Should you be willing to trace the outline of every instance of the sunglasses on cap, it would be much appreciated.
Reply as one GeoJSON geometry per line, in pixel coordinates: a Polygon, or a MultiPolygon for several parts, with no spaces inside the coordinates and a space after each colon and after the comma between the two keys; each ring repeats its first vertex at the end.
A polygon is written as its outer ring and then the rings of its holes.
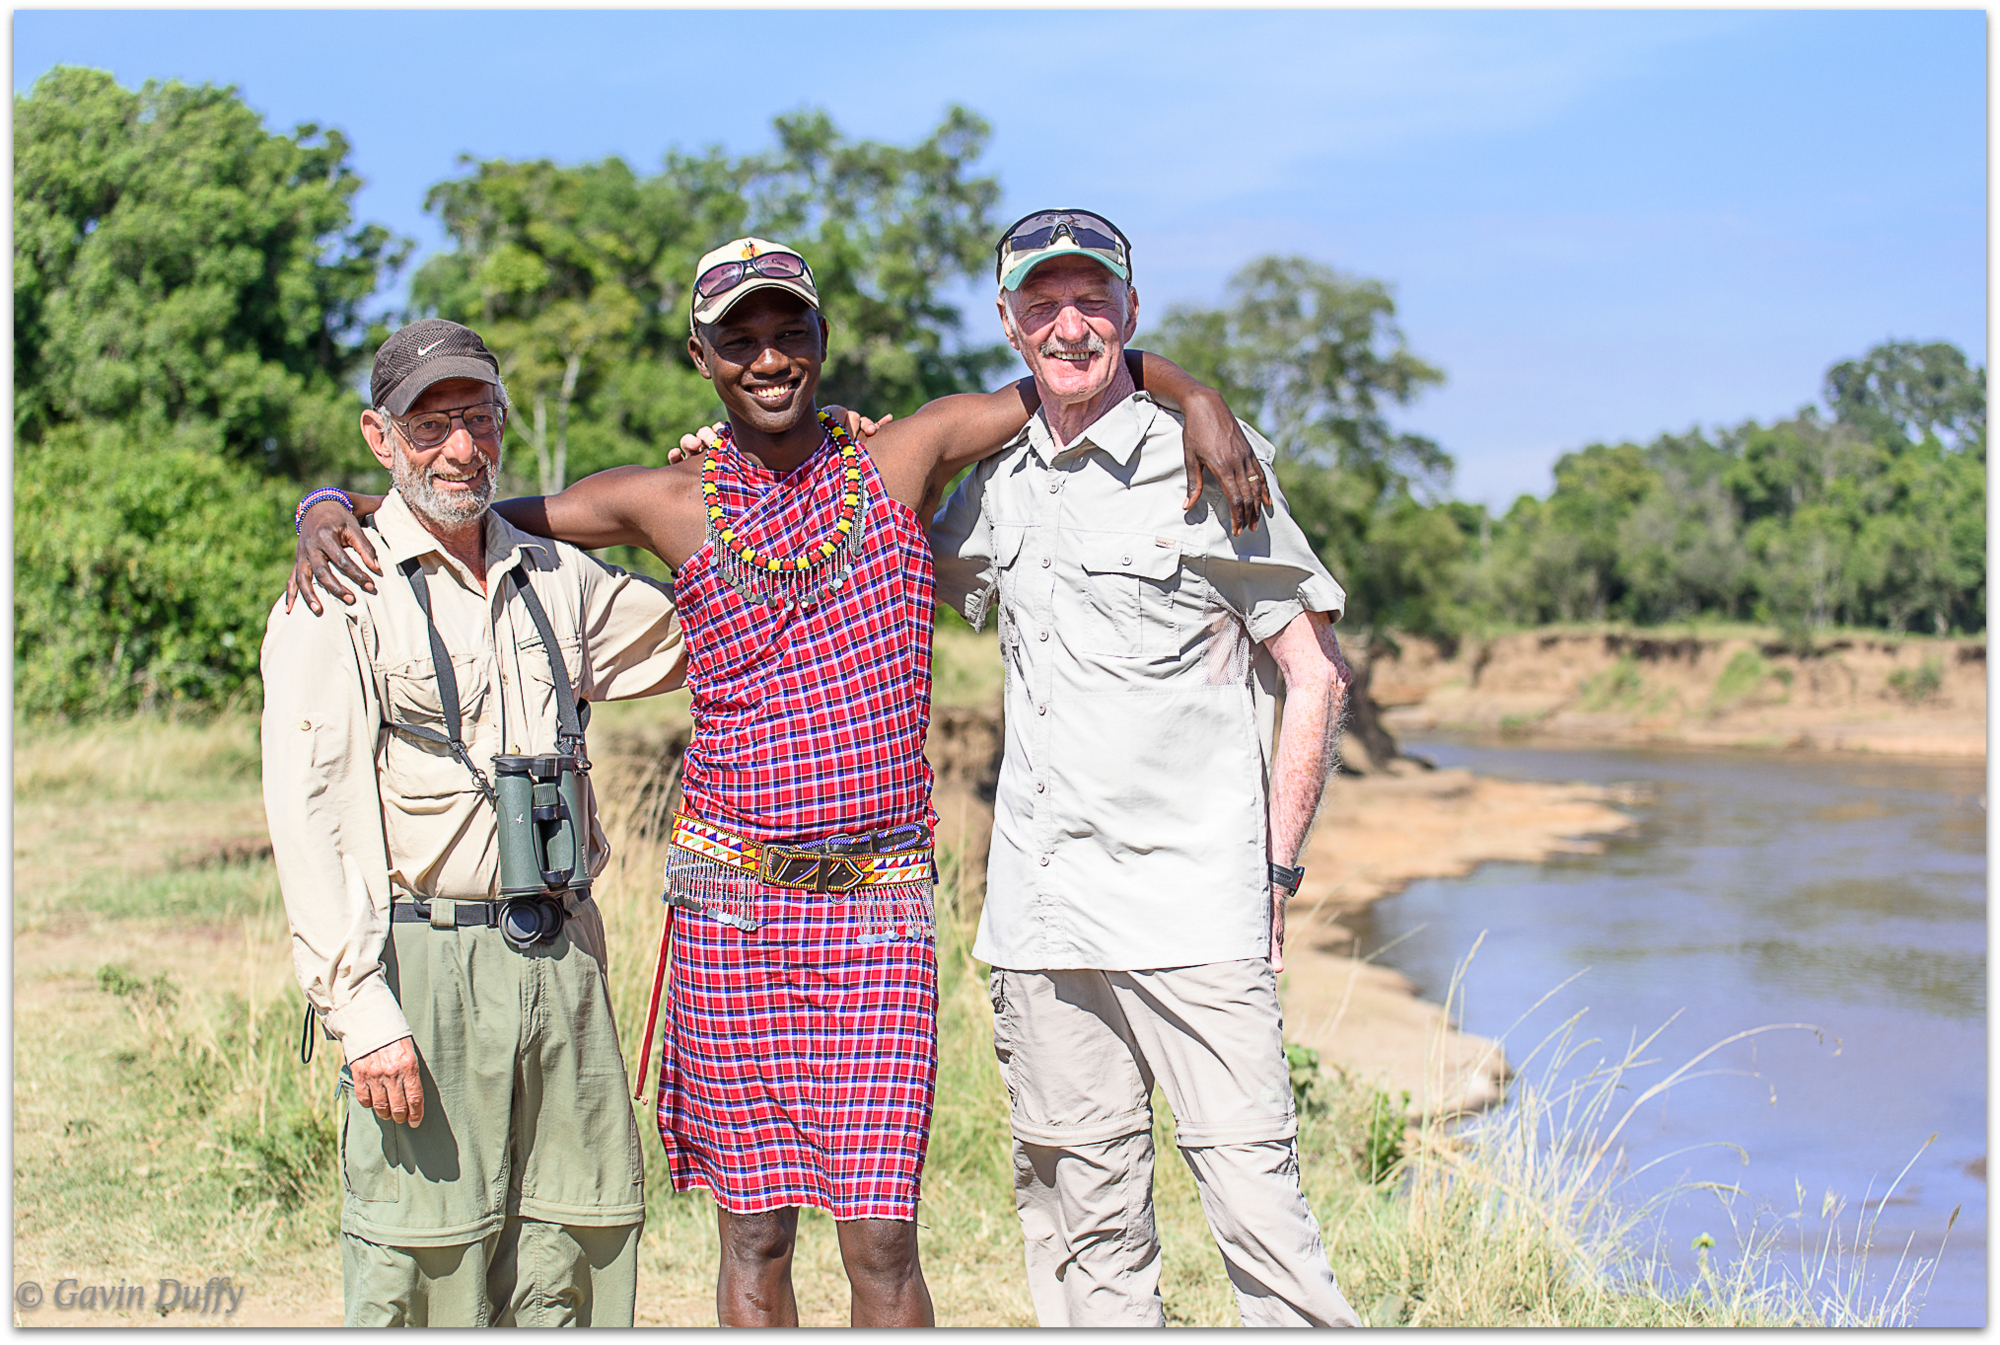
{"type": "Polygon", "coordinates": [[[1078,249],[1109,254],[1130,276],[1130,243],[1116,225],[1096,213],[1079,210],[1036,211],[1020,219],[1006,231],[996,249],[996,282],[1004,277],[1010,255],[1016,257],[1048,247],[1060,236],[1066,233],[1078,249]]]}
{"type": "Polygon", "coordinates": [[[695,293],[700,300],[711,300],[739,286],[754,274],[769,279],[795,279],[803,277],[812,284],[811,268],[797,255],[781,252],[770,252],[750,259],[726,261],[709,268],[698,277],[695,284],[695,293]]]}

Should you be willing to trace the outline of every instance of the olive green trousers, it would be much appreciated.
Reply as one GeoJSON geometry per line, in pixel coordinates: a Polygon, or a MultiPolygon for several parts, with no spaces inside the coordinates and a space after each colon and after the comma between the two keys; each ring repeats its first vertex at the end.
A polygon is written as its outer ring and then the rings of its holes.
{"type": "Polygon", "coordinates": [[[552,943],[523,952],[508,947],[496,928],[437,928],[421,923],[392,923],[385,971],[409,1022],[420,1065],[426,1112],[416,1129],[380,1118],[354,1101],[349,1081],[340,1137],[346,1324],[450,1325],[527,1324],[632,1325],[638,1236],[644,1213],[640,1143],[605,980],[603,928],[596,906],[585,898],[552,943]]]}
{"type": "Polygon", "coordinates": [[[640,1224],[579,1228],[509,1217],[500,1230],[475,1243],[433,1247],[384,1247],[347,1234],[342,1238],[346,1326],[633,1326],[640,1224]]]}

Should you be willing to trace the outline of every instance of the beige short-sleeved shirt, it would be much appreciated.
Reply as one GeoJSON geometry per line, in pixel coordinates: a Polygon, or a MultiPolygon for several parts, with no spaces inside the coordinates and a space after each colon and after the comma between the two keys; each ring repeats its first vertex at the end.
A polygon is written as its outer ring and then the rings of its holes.
{"type": "MultiPolygon", "coordinates": [[[[684,676],[682,641],[671,597],[662,584],[603,564],[567,545],[531,536],[488,513],[486,588],[417,521],[399,496],[391,493],[367,530],[385,572],[351,607],[329,602],[324,616],[275,604],[260,655],[266,702],[262,722],[263,788],[276,865],[292,929],[295,969],[308,1000],[353,1059],[409,1034],[404,1016],[382,975],[392,894],[485,901],[498,894],[497,819],[469,773],[443,746],[388,729],[390,720],[445,732],[426,622],[399,564],[421,556],[433,611],[457,678],[466,747],[490,781],[495,754],[555,752],[557,716],[552,668],[532,619],[502,578],[528,548],[537,554],[528,579],[548,616],[576,696],[583,702],[630,698],[672,689],[684,676]]],[[[592,797],[585,795],[591,822],[586,864],[594,876],[609,856],[592,797]]]]}
{"type": "Polygon", "coordinates": [[[1140,392],[1113,407],[1061,453],[1038,412],[1015,443],[973,469],[931,525],[939,595],[979,627],[996,604],[1005,681],[1006,738],[976,957],[1003,968],[1142,970],[1268,955],[1267,795],[1277,670],[1264,644],[1307,609],[1339,615],[1346,599],[1290,516],[1270,470],[1273,446],[1245,425],[1278,504],[1255,532],[1230,537],[1225,504],[1213,483],[1187,514],[1180,418],[1140,392]]]}

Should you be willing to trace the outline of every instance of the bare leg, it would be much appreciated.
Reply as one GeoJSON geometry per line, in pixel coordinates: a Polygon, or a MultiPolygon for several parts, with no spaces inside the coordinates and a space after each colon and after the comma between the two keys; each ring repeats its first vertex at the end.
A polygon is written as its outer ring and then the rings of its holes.
{"type": "Polygon", "coordinates": [[[721,1249],[717,1288],[718,1323],[724,1326],[771,1327],[799,1325],[791,1274],[798,1216],[796,1206],[754,1215],[733,1215],[718,1206],[717,1213],[721,1249]]]}
{"type": "Polygon", "coordinates": [[[870,1219],[836,1222],[839,1244],[851,1291],[851,1325],[857,1327],[935,1326],[933,1306],[921,1271],[916,1223],[912,1220],[870,1219]]]}

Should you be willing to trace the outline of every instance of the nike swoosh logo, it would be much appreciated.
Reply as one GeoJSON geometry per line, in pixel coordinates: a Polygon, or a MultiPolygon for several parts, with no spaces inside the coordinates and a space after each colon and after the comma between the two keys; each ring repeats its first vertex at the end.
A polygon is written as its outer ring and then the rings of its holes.
{"type": "Polygon", "coordinates": [[[425,356],[432,350],[442,343],[443,337],[427,346],[418,346],[416,353],[417,357],[421,358],[425,356]]]}

